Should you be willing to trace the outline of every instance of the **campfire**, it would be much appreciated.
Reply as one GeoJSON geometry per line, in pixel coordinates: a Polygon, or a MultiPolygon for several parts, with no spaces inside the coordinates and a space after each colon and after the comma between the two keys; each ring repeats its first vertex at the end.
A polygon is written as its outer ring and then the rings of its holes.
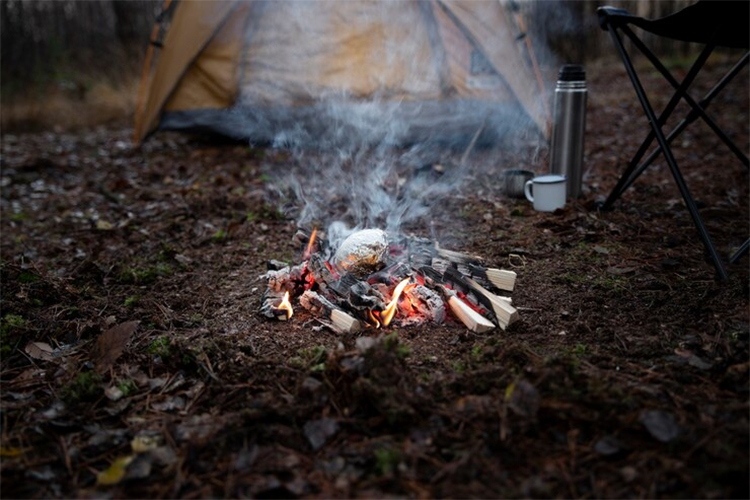
{"type": "Polygon", "coordinates": [[[384,328],[393,325],[406,326],[427,323],[441,324],[452,319],[461,323],[474,332],[487,332],[498,326],[504,330],[519,318],[508,294],[514,290],[516,275],[514,271],[486,267],[483,258],[441,248],[437,242],[413,236],[390,239],[384,231],[377,229],[365,229],[354,232],[334,248],[320,231],[299,229],[293,240],[300,250],[301,263],[293,265],[274,260],[268,261],[267,286],[261,300],[260,313],[268,318],[286,321],[292,319],[295,303],[308,311],[322,323],[339,333],[356,333],[365,328],[384,328]]]}

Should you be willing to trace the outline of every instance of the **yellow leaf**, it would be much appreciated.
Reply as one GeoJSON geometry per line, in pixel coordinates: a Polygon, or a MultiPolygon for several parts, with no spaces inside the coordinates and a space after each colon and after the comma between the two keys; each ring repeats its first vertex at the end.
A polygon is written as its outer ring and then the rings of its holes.
{"type": "Polygon", "coordinates": [[[13,447],[0,446],[0,457],[10,458],[19,456],[23,454],[23,450],[19,448],[13,447]]]}
{"type": "Polygon", "coordinates": [[[100,230],[112,230],[114,226],[113,225],[113,224],[107,221],[102,219],[98,219],[96,224],[96,228],[100,230]]]}
{"type": "Polygon", "coordinates": [[[131,442],[132,451],[138,454],[147,452],[155,449],[159,447],[160,441],[159,436],[154,436],[142,435],[140,436],[136,436],[131,442]]]}
{"type": "Polygon", "coordinates": [[[106,486],[118,484],[124,477],[127,471],[127,467],[132,461],[134,457],[132,456],[121,457],[114,461],[109,468],[101,472],[97,476],[97,484],[106,486]]]}

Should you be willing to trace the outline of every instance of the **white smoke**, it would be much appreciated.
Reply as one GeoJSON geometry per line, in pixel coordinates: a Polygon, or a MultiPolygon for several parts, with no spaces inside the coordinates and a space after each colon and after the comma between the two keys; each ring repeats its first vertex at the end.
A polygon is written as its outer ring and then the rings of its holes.
{"type": "MultiPolygon", "coordinates": [[[[353,228],[379,227],[394,235],[405,225],[428,225],[434,208],[448,196],[460,193],[467,175],[486,165],[472,161],[480,149],[486,157],[495,154],[494,168],[503,167],[500,160],[510,148],[529,147],[536,151],[544,141],[532,119],[518,105],[470,98],[443,100],[428,97],[440,84],[440,76],[425,51],[423,13],[416,2],[356,2],[364,12],[360,26],[344,24],[329,2],[271,2],[258,7],[279,30],[270,33],[251,23],[246,35],[258,48],[258,78],[241,91],[241,98],[227,120],[254,141],[291,152],[290,169],[272,172],[279,193],[289,200],[300,227],[326,227],[330,240],[344,239],[353,228]],[[322,85],[328,74],[347,71],[320,55],[341,48],[331,46],[331,32],[350,42],[358,32],[377,29],[380,44],[363,51],[371,60],[373,72],[349,75],[350,80],[329,88],[322,85]],[[287,47],[281,42],[290,37],[308,41],[300,47],[287,47]],[[428,96],[424,99],[393,99],[400,94],[428,96]],[[400,16],[393,16],[395,3],[408,6],[400,16]],[[307,97],[306,102],[290,104],[301,95],[307,97]],[[271,60],[263,50],[276,50],[271,60]],[[370,97],[361,99],[365,89],[370,97]]],[[[493,75],[483,82],[501,81],[493,75]]],[[[251,53],[248,64],[256,60],[251,53]]]]}

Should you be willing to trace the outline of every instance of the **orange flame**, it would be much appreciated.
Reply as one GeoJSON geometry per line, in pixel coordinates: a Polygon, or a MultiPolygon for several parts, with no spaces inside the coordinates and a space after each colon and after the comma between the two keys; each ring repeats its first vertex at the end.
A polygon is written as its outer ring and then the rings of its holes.
{"type": "Polygon", "coordinates": [[[409,283],[410,278],[406,278],[398,284],[393,293],[391,301],[381,313],[382,326],[388,326],[392,320],[395,314],[397,307],[398,300],[400,296],[404,289],[409,283]]]}
{"type": "Polygon", "coordinates": [[[289,291],[287,291],[284,296],[281,302],[278,306],[277,309],[286,311],[286,317],[278,317],[282,320],[285,321],[291,318],[293,314],[293,309],[291,304],[289,300],[289,291]]]}
{"type": "Polygon", "coordinates": [[[378,320],[378,316],[376,315],[377,311],[374,314],[372,310],[368,310],[368,317],[370,321],[374,326],[377,329],[379,329],[381,325],[380,321],[378,320]]]}
{"type": "Polygon", "coordinates": [[[310,256],[312,252],[313,246],[315,242],[317,234],[317,228],[315,227],[312,232],[307,246],[305,251],[303,255],[303,259],[308,259],[310,256]]]}

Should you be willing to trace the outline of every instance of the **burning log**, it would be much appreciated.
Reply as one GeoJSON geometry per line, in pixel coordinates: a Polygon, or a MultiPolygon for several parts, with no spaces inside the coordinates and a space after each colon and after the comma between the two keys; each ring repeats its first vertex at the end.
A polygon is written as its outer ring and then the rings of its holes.
{"type": "Polygon", "coordinates": [[[389,246],[385,231],[377,229],[364,229],[351,234],[341,243],[334,256],[333,263],[337,269],[347,271],[359,278],[365,277],[385,267],[389,246]]]}
{"type": "Polygon", "coordinates": [[[295,292],[295,288],[303,287],[305,282],[305,275],[307,271],[307,263],[304,262],[295,266],[290,266],[284,267],[278,270],[269,270],[264,276],[267,281],[268,288],[278,293],[285,291],[295,292]]]}
{"type": "Polygon", "coordinates": [[[334,289],[339,296],[343,297],[351,308],[358,311],[375,310],[382,310],[385,306],[385,298],[379,291],[374,289],[371,285],[364,281],[359,280],[350,274],[346,274],[335,284],[334,289]]]}
{"type": "Polygon", "coordinates": [[[330,322],[324,322],[338,333],[356,333],[360,331],[361,327],[360,321],[343,311],[318,293],[311,290],[307,290],[300,296],[299,301],[301,306],[317,316],[327,318],[330,322]]]}
{"type": "Polygon", "coordinates": [[[289,301],[289,291],[281,292],[274,291],[269,288],[264,293],[261,299],[261,304],[260,313],[264,316],[271,319],[275,318],[279,320],[285,321],[291,318],[293,311],[291,304],[289,301]]]}
{"type": "Polygon", "coordinates": [[[445,319],[445,304],[441,297],[437,293],[422,285],[405,288],[404,294],[409,301],[405,301],[408,305],[408,309],[402,313],[405,317],[400,324],[408,324],[410,319],[416,317],[409,314],[413,312],[419,315],[415,318],[431,321],[437,324],[442,324],[445,319]]]}

